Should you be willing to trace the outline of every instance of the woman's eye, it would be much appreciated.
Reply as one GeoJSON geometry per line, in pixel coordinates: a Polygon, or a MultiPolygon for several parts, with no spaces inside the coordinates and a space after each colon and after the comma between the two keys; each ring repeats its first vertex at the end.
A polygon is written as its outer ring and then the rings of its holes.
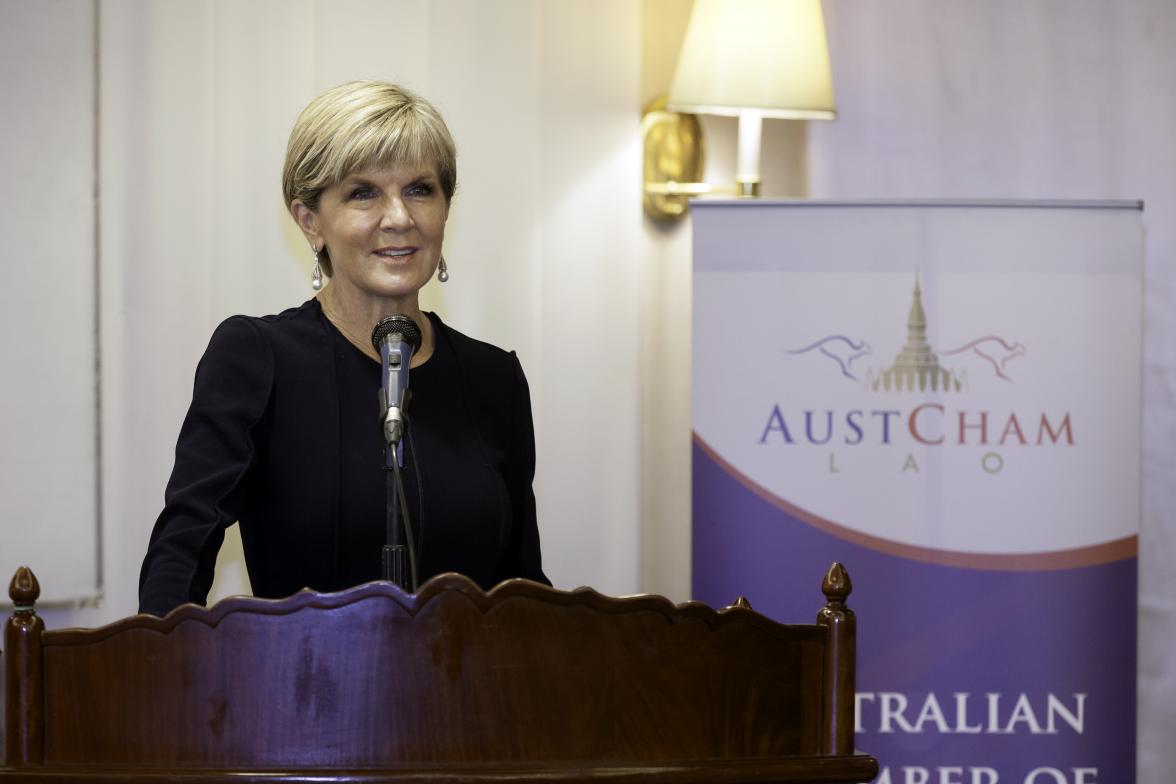
{"type": "Polygon", "coordinates": [[[373,198],[375,194],[373,189],[367,186],[359,186],[351,191],[349,198],[353,200],[364,200],[373,198]]]}
{"type": "Polygon", "coordinates": [[[409,195],[417,197],[426,197],[430,196],[434,193],[434,189],[432,185],[427,183],[417,183],[409,187],[409,195]]]}

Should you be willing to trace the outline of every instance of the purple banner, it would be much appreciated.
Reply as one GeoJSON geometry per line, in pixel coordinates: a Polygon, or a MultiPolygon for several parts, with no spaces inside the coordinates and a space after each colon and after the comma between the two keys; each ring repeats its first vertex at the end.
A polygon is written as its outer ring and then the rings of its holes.
{"type": "Polygon", "coordinates": [[[881,784],[1079,784],[1132,782],[1135,770],[1135,678],[1137,565],[1135,556],[1078,568],[1006,571],[946,566],[883,552],[818,529],[726,463],[696,437],[693,452],[693,596],[717,607],[745,595],[756,610],[783,622],[807,622],[822,602],[818,580],[832,560],[844,563],[854,583],[849,605],[858,615],[858,747],[881,762],[881,784]]]}

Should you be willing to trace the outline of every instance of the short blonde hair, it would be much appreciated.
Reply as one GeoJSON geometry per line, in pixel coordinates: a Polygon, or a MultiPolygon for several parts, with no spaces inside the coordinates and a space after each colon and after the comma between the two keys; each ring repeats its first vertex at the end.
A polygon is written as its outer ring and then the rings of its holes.
{"type": "MultiPolygon", "coordinates": [[[[356,171],[372,165],[434,164],[447,202],[452,199],[456,186],[456,148],[450,132],[440,114],[432,104],[405,88],[384,81],[354,81],[337,86],[316,97],[299,115],[290,134],[282,177],[283,196],[288,210],[296,199],[317,212],[321,192],[356,171]]],[[[323,265],[327,274],[332,273],[327,259],[323,265]]]]}

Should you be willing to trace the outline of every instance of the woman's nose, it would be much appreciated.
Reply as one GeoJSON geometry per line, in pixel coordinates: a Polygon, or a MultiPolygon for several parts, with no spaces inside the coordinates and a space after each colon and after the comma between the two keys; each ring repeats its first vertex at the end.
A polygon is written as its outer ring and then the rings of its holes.
{"type": "Polygon", "coordinates": [[[412,227],[413,219],[404,201],[397,196],[389,199],[385,205],[380,228],[395,231],[404,230],[412,227]]]}

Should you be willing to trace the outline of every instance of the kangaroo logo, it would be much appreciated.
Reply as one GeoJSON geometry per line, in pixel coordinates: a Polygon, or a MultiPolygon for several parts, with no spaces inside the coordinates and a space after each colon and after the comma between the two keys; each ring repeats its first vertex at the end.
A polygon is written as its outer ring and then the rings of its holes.
{"type": "Polygon", "coordinates": [[[1008,382],[1012,383],[1012,378],[1005,373],[1006,366],[1014,359],[1026,355],[1026,347],[1018,341],[1009,341],[997,336],[983,336],[953,350],[939,352],[943,355],[955,355],[970,351],[990,364],[998,377],[1008,382]]]}
{"type": "MultiPolygon", "coordinates": [[[[952,368],[941,365],[939,356],[977,356],[991,367],[997,378],[1009,383],[1014,381],[1007,371],[1012,360],[1027,354],[1027,348],[1020,342],[995,335],[984,335],[951,350],[936,352],[928,339],[928,320],[922,301],[921,285],[916,277],[906,324],[906,340],[890,366],[885,368],[866,368],[867,387],[877,392],[957,392],[969,388],[967,367],[952,368]]],[[[833,334],[798,349],[784,349],[790,355],[800,355],[815,351],[836,362],[842,376],[854,382],[860,381],[854,371],[854,361],[872,353],[872,348],[864,339],[854,340],[842,334],[833,334]]]]}
{"type": "Polygon", "coordinates": [[[796,355],[808,353],[815,350],[836,362],[844,376],[854,381],[859,380],[851,371],[852,363],[861,357],[872,354],[872,348],[864,339],[856,342],[843,335],[832,335],[821,339],[805,347],[793,350],[785,350],[790,354],[796,355]]]}

